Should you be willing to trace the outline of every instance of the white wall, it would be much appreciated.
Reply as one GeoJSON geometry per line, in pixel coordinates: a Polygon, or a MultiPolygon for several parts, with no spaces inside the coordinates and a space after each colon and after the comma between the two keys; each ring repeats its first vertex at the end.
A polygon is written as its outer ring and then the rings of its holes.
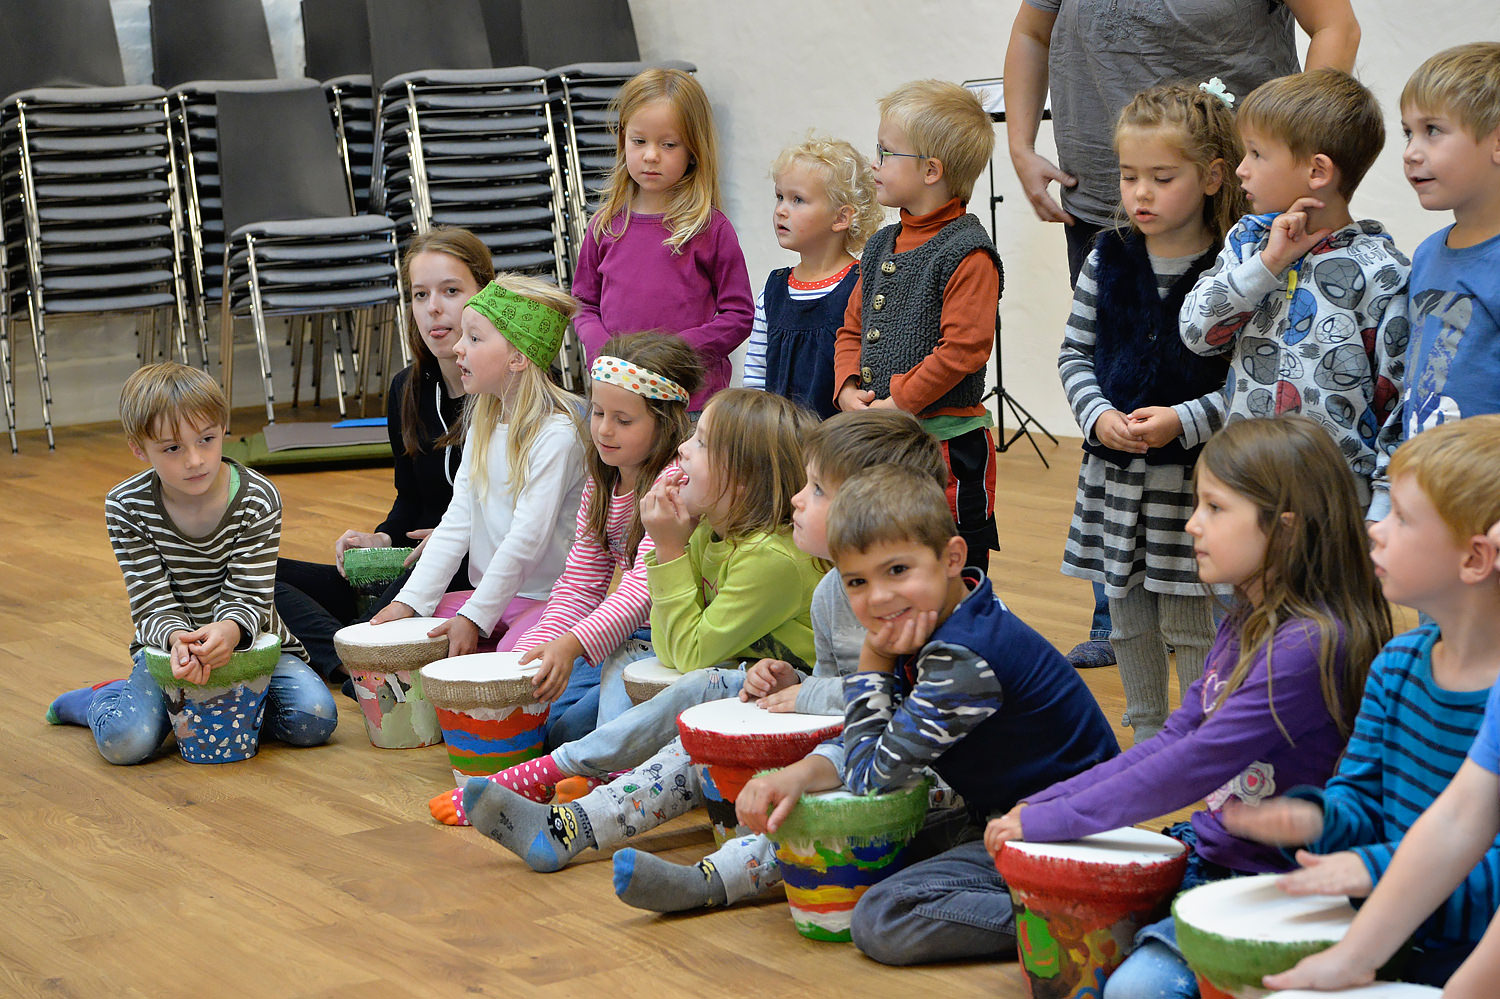
{"type": "MultiPolygon", "coordinates": [[[[873,150],[878,97],[905,80],[929,76],[960,80],[1001,75],[1006,41],[1018,0],[635,0],[632,8],[644,58],[681,58],[694,62],[715,107],[724,153],[725,207],[739,233],[756,287],[770,269],[790,262],[771,236],[769,165],[778,150],[814,127],[873,150]]],[[[1402,177],[1397,97],[1407,76],[1427,55],[1452,44],[1500,36],[1493,0],[1448,0],[1423,6],[1419,18],[1404,0],[1362,0],[1356,5],[1364,33],[1356,71],[1386,107],[1387,147],[1355,198],[1355,214],[1384,220],[1406,252],[1445,220],[1422,211],[1402,177]]],[[[1077,434],[1056,378],[1055,357],[1069,301],[1062,231],[1034,219],[1010,170],[1002,135],[997,135],[996,190],[1003,195],[997,244],[1006,267],[1007,290],[1003,303],[1006,387],[1056,434],[1077,434]]],[[[134,364],[129,320],[56,322],[50,342],[56,422],[82,422],[112,418],[116,387],[134,364]]],[[[149,79],[146,0],[113,0],[130,82],[149,79]]],[[[296,0],[265,0],[280,74],[299,75],[303,56],[296,0]]],[[[16,372],[22,427],[40,426],[28,348],[22,348],[16,372]]],[[[235,398],[243,405],[258,397],[252,365],[239,362],[235,398]]],[[[988,221],[983,180],[970,207],[988,221]]],[[[277,374],[285,384],[288,368],[278,359],[277,374]]],[[[1046,124],[1038,146],[1051,143],[1046,124]]]]}

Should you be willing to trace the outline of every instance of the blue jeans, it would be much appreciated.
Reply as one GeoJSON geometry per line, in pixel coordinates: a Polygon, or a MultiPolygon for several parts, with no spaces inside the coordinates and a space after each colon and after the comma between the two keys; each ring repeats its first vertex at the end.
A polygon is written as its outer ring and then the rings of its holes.
{"type": "Polygon", "coordinates": [[[1092,583],[1095,604],[1091,620],[1089,637],[1090,641],[1108,641],[1112,631],[1112,625],[1109,611],[1109,607],[1104,585],[1098,582],[1092,583]]]}
{"type": "MultiPolygon", "coordinates": [[[[102,689],[94,698],[88,712],[88,723],[102,756],[112,764],[125,765],[141,763],[155,754],[172,730],[165,694],[146,668],[144,650],[135,654],[133,672],[123,684],[102,689]]],[[[297,746],[315,746],[329,740],[338,722],[335,700],[322,679],[305,662],[289,654],[282,654],[270,679],[262,735],[297,746]]]]}
{"type": "Polygon", "coordinates": [[[589,733],[596,727],[598,717],[600,669],[592,665],[582,656],[575,660],[567,687],[550,708],[546,731],[546,744],[549,751],[589,733]]]}
{"type": "MultiPolygon", "coordinates": [[[[895,873],[869,889],[856,904],[851,917],[852,942],[869,957],[886,965],[904,965],[982,957],[1015,957],[1015,926],[1011,897],[981,839],[970,839],[895,873]]],[[[978,835],[977,828],[965,820],[962,835],[978,835]]]]}
{"type": "Polygon", "coordinates": [[[1197,980],[1178,949],[1174,919],[1170,916],[1139,930],[1135,938],[1135,948],[1105,982],[1103,999],[1195,999],[1200,995],[1197,980]]]}
{"type": "Polygon", "coordinates": [[[678,736],[677,715],[695,704],[736,696],[744,684],[744,670],[711,668],[692,672],[643,703],[602,724],[582,738],[559,747],[551,754],[554,762],[564,772],[597,778],[638,766],[650,758],[678,736]]]}

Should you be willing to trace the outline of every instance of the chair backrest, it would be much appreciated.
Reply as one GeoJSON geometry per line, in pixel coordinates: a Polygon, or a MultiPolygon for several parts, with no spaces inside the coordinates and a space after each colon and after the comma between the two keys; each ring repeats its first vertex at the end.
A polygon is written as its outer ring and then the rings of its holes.
{"type": "Polygon", "coordinates": [[[121,86],[125,83],[119,46],[109,0],[47,0],[46,4],[29,0],[0,0],[0,62],[0,98],[26,89],[56,86],[121,86]]]}
{"type": "Polygon", "coordinates": [[[366,0],[370,36],[371,70],[376,90],[395,76],[423,69],[487,69],[493,66],[478,0],[366,0]]]}
{"type": "Polygon", "coordinates": [[[479,0],[493,65],[498,67],[537,65],[527,60],[521,0],[479,0]]]}
{"type": "Polygon", "coordinates": [[[151,33],[154,82],[163,88],[198,80],[268,79],[277,75],[264,9],[259,2],[243,0],[150,0],[151,33]]]}
{"type": "Polygon", "coordinates": [[[526,63],[550,69],[574,63],[639,61],[640,57],[632,16],[627,0],[520,0],[525,46],[526,63]]]}
{"type": "Polygon", "coordinates": [[[301,10],[304,40],[306,76],[321,81],[352,75],[371,73],[370,40],[365,0],[301,0],[301,10]]]}
{"type": "Polygon", "coordinates": [[[320,86],[312,84],[302,88],[268,92],[220,91],[217,96],[218,138],[224,225],[226,236],[246,223],[301,218],[341,217],[351,215],[348,194],[326,96],[320,86]]]}

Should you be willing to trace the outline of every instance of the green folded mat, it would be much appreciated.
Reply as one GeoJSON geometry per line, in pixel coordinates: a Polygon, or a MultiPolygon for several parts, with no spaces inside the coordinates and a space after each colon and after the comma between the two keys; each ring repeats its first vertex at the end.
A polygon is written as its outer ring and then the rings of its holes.
{"type": "Polygon", "coordinates": [[[267,449],[263,432],[249,436],[225,440],[223,454],[249,467],[260,469],[285,469],[389,465],[393,464],[393,456],[388,442],[283,449],[274,452],[267,449]]]}

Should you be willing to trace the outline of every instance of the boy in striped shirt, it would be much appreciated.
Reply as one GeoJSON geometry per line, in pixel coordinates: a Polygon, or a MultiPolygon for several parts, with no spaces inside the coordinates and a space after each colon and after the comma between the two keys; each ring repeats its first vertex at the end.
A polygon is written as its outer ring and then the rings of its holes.
{"type": "Polygon", "coordinates": [[[54,701],[46,716],[49,723],[89,725],[103,758],[114,764],[142,763],[156,752],[171,730],[165,695],[145,666],[146,647],[168,650],[173,676],[201,686],[238,651],[247,650],[263,631],[279,635],[281,652],[270,681],[263,734],[301,747],[326,742],[336,726],[337,712],[331,694],[305,660],[306,652],[277,617],[272,598],[282,510],[278,492],[268,479],[221,456],[229,410],[219,387],[206,373],[172,361],[141,367],[125,382],[120,403],[122,422],[131,453],[152,466],[112,488],[106,497],[106,522],[113,550],[124,576],[134,629],[130,650],[135,665],[130,678],[70,691],[54,701]]]}
{"type": "MultiPolygon", "coordinates": [[[[1492,800],[1500,761],[1481,759],[1481,723],[1500,669],[1500,589],[1495,580],[1496,550],[1484,533],[1500,516],[1500,414],[1447,423],[1410,439],[1398,449],[1390,466],[1390,513],[1370,527],[1376,571],[1388,600],[1422,610],[1432,620],[1391,640],[1373,661],[1352,735],[1337,772],[1324,789],[1292,788],[1286,796],[1257,806],[1225,807],[1224,824],[1237,835],[1296,850],[1301,869],[1280,879],[1288,894],[1341,894],[1371,898],[1345,940],[1368,941],[1357,949],[1344,948],[1309,960],[1316,975],[1327,973],[1330,964],[1351,961],[1367,980],[1404,941],[1406,952],[1396,970],[1406,980],[1441,986],[1477,945],[1500,902],[1500,847],[1494,827],[1466,846],[1423,839],[1437,827],[1423,813],[1438,810],[1468,774],[1488,780],[1492,800]],[[1380,937],[1362,932],[1374,928],[1366,914],[1383,898],[1401,925],[1380,937]],[[1397,887],[1416,868],[1423,895],[1397,887]],[[1440,869],[1438,860],[1467,857],[1440,869]]],[[[1356,979],[1305,978],[1301,968],[1277,988],[1348,985],[1356,979]]],[[[1444,820],[1441,838],[1460,824],[1444,820]]]]}

